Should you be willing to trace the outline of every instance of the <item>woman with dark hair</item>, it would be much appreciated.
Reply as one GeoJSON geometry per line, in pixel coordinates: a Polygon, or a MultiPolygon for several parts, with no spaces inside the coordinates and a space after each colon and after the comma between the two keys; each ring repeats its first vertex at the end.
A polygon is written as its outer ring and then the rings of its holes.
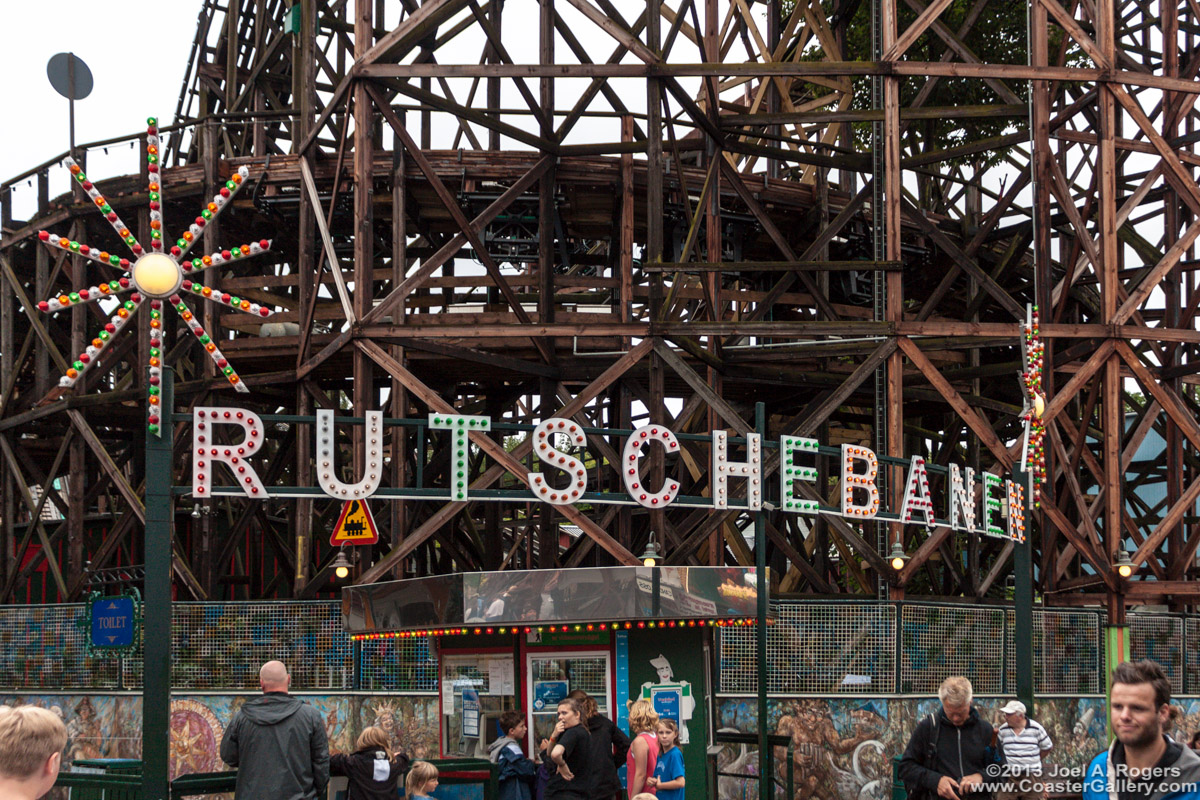
{"type": "Polygon", "coordinates": [[[590,737],[582,721],[581,704],[569,697],[559,703],[557,709],[558,722],[555,728],[553,742],[549,750],[549,757],[556,769],[548,782],[544,796],[546,800],[590,800],[589,789],[591,785],[590,737]]]}
{"type": "Polygon", "coordinates": [[[583,707],[582,721],[590,733],[590,754],[591,776],[589,798],[614,798],[621,800],[625,797],[617,771],[618,765],[623,765],[630,745],[629,739],[611,720],[599,713],[597,702],[587,693],[577,689],[571,692],[567,697],[577,700],[583,707]]]}
{"type": "Polygon", "coordinates": [[[1189,742],[1189,746],[1192,750],[1196,750],[1200,751],[1200,731],[1196,731],[1192,736],[1189,742]]]}

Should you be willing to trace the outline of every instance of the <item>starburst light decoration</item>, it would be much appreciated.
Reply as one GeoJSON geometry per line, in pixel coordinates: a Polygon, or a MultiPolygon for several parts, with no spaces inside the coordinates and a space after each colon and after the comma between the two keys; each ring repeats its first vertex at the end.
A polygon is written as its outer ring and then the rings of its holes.
{"type": "Polygon", "coordinates": [[[245,184],[250,171],[243,165],[224,185],[172,246],[163,249],[163,199],[157,119],[149,118],[146,136],[147,146],[148,194],[151,237],[149,249],[145,249],[72,157],[62,162],[133,254],[133,260],[44,231],[38,233],[41,242],[52,249],[65,251],[125,271],[121,278],[37,303],[41,312],[52,313],[84,303],[96,302],[130,293],[113,311],[109,321],[59,379],[60,387],[72,388],[149,300],[150,338],[147,407],[147,424],[149,433],[160,436],[160,394],[161,390],[163,301],[170,303],[235,390],[245,393],[249,391],[209,334],[202,327],[180,293],[189,293],[218,305],[259,318],[269,318],[274,312],[264,305],[214,289],[188,278],[190,273],[256,256],[270,250],[271,240],[265,239],[190,259],[186,257],[209,223],[216,218],[245,184]]]}
{"type": "Polygon", "coordinates": [[[1021,466],[1029,474],[1031,502],[1034,508],[1039,507],[1041,486],[1046,480],[1046,462],[1044,446],[1045,424],[1043,419],[1045,400],[1043,383],[1044,347],[1040,339],[1038,306],[1027,306],[1026,320],[1023,326],[1021,383],[1025,398],[1022,414],[1024,429],[1021,466]]]}

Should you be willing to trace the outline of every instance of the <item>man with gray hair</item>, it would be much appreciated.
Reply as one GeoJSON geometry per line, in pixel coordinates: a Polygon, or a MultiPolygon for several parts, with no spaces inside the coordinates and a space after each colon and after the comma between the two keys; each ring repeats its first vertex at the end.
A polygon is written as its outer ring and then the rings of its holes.
{"type": "Polygon", "coordinates": [[[260,680],[263,696],[247,701],[234,716],[221,741],[220,757],[229,766],[238,768],[235,797],[248,800],[268,797],[280,800],[316,800],[325,796],[330,774],[328,742],[323,716],[315,708],[288,694],[291,679],[286,667],[281,661],[269,661],[260,668],[260,680]]]}
{"type": "Polygon", "coordinates": [[[1042,761],[1052,748],[1052,741],[1045,728],[1035,721],[1027,718],[1027,708],[1020,700],[1012,700],[1000,709],[1006,720],[997,731],[998,744],[1004,757],[1008,787],[997,793],[998,800],[1044,800],[1046,793],[1041,780],[1043,766],[1042,761]]]}
{"type": "Polygon", "coordinates": [[[911,800],[933,800],[936,796],[948,800],[960,800],[968,796],[973,800],[986,800],[989,796],[984,787],[984,776],[993,760],[990,747],[993,737],[993,727],[972,707],[973,691],[970,681],[962,676],[950,676],[939,687],[940,709],[921,720],[913,732],[901,760],[899,772],[911,800]]]}

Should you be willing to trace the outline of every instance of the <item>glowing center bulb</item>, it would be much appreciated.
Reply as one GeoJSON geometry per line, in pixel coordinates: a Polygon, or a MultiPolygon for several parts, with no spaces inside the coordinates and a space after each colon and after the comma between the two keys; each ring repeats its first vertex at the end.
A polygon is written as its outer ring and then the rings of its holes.
{"type": "Polygon", "coordinates": [[[131,267],[131,277],[139,291],[152,298],[165,298],[176,292],[182,284],[183,273],[180,267],[172,258],[162,253],[149,253],[138,259],[131,267]]]}

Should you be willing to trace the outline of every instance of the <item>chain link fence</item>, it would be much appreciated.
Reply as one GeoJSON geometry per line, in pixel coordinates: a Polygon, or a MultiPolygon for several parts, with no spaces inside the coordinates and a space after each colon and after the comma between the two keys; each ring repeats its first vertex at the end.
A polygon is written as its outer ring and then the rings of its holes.
{"type": "MultiPolygon", "coordinates": [[[[1161,665],[1172,683],[1172,694],[1182,694],[1184,690],[1185,667],[1184,663],[1185,643],[1184,617],[1174,616],[1138,613],[1129,615],[1131,661],[1137,661],[1148,657],[1161,665]]],[[[1196,650],[1200,644],[1200,640],[1192,640],[1190,646],[1193,661],[1200,657],[1196,650]]],[[[1200,685],[1192,685],[1192,691],[1200,691],[1200,685]]]]}
{"type": "Polygon", "coordinates": [[[384,639],[363,641],[361,645],[360,673],[360,688],[364,690],[407,693],[434,692],[438,690],[438,657],[427,638],[413,639],[384,639]]]}
{"type": "MultiPolygon", "coordinates": [[[[1032,635],[1035,691],[1041,694],[1103,694],[1104,613],[1093,610],[1035,609],[1032,631],[1018,630],[1011,607],[858,601],[779,602],[776,621],[767,630],[767,692],[774,694],[933,694],[945,676],[966,674],[981,695],[1015,691],[1015,637],[1032,635]]],[[[363,642],[356,665],[354,647],[343,630],[340,605],[337,601],[178,603],[173,606],[172,641],[173,687],[188,691],[257,690],[257,667],[276,658],[288,664],[297,690],[368,691],[412,693],[437,691],[438,655],[428,639],[388,639],[363,642]]],[[[0,690],[138,690],[142,684],[142,656],[140,650],[122,658],[93,656],[89,651],[84,604],[0,607],[0,690]]],[[[1200,694],[1200,617],[1165,613],[1129,614],[1132,659],[1153,658],[1166,669],[1176,694],[1200,694]]],[[[745,695],[757,691],[756,630],[751,627],[720,630],[718,692],[745,695]]]]}
{"type": "MultiPolygon", "coordinates": [[[[968,676],[978,694],[1010,694],[1016,690],[1016,637],[1032,637],[1035,692],[1040,694],[1095,695],[1104,694],[1104,613],[1096,610],[1037,609],[1033,613],[1032,630],[1019,630],[1012,608],[925,603],[880,603],[787,601],[778,604],[778,619],[768,630],[766,670],[769,694],[934,694],[945,677],[958,674],[968,676]]],[[[1129,614],[1132,659],[1151,658],[1161,663],[1172,681],[1174,694],[1200,694],[1200,618],[1184,614],[1129,614]]],[[[719,647],[719,693],[748,694],[757,691],[758,676],[754,629],[721,629],[719,647]]]]}
{"type": "MultiPolygon", "coordinates": [[[[1049,694],[1104,694],[1105,688],[1102,677],[1104,615],[1091,611],[1034,610],[1032,632],[1019,634],[1032,636],[1034,683],[1036,691],[1049,694]]],[[[1006,669],[1009,676],[1015,675],[1017,626],[1014,612],[1009,608],[1006,617],[1006,669]]],[[[1016,688],[1010,678],[1007,689],[1016,688]]]]}

